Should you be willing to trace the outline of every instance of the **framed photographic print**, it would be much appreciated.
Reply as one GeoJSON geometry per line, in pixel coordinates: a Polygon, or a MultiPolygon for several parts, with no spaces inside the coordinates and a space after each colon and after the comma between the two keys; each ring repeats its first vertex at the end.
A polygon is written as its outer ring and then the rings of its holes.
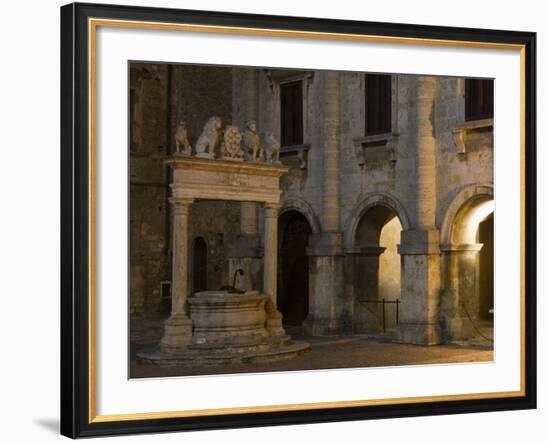
{"type": "Polygon", "coordinates": [[[536,408],[535,33],[105,5],[71,4],[61,8],[61,146],[62,152],[61,311],[61,433],[72,437],[289,424],[536,408]]]}

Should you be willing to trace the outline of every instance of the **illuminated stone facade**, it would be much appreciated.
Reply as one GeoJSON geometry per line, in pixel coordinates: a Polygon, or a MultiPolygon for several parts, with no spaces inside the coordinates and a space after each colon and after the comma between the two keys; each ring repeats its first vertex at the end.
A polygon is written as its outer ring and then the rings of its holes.
{"type": "MultiPolygon", "coordinates": [[[[389,336],[403,342],[426,344],[468,340],[480,334],[492,316],[493,119],[487,118],[465,121],[465,79],[392,75],[391,80],[391,130],[373,135],[366,132],[365,74],[361,73],[132,64],[131,69],[131,194],[130,299],[132,315],[140,316],[170,311],[170,298],[162,294],[162,281],[171,281],[172,218],[169,197],[170,171],[162,162],[176,151],[174,135],[180,120],[186,120],[189,140],[193,146],[209,117],[219,115],[225,124],[245,129],[247,122],[255,119],[259,132],[271,132],[281,141],[281,92],[287,83],[301,85],[301,143],[281,146],[280,159],[290,170],[281,180],[282,192],[278,220],[278,299],[289,306],[280,310],[306,333],[314,335],[364,333],[389,336]],[[303,281],[291,274],[293,268],[308,276],[303,281]]],[[[207,244],[206,289],[232,284],[235,269],[245,269],[237,284],[245,290],[263,290],[264,214],[255,203],[196,201],[189,212],[189,260],[193,268],[193,243],[200,236],[207,244]]],[[[193,292],[193,274],[188,275],[188,291],[193,292]]]]}

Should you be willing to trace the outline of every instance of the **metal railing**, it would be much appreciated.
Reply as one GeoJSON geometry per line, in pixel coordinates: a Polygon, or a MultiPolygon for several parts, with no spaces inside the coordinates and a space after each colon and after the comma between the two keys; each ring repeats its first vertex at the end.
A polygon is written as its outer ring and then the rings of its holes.
{"type": "Polygon", "coordinates": [[[359,303],[367,303],[382,304],[382,322],[383,332],[386,333],[386,304],[396,304],[395,313],[395,324],[397,325],[399,321],[399,307],[400,301],[399,299],[393,300],[387,300],[383,298],[382,300],[360,300],[359,303]]]}

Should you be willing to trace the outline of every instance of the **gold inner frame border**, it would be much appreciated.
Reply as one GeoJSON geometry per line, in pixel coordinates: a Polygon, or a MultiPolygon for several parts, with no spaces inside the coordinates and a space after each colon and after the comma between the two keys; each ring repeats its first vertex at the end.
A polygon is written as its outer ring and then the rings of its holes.
{"type": "Polygon", "coordinates": [[[435,402],[490,399],[520,397],[525,396],[525,217],[525,110],[526,105],[525,62],[525,46],[518,44],[503,44],[499,43],[384,36],[256,28],[137,21],[89,18],[88,23],[88,45],[89,137],[89,230],[88,234],[89,246],[89,371],[89,423],[126,421],[240,414],[266,412],[309,410],[435,402]],[[507,50],[520,52],[520,60],[520,209],[521,213],[520,240],[520,391],[476,393],[380,399],[311,403],[254,406],[226,408],[101,415],[96,415],[96,298],[95,276],[96,272],[96,192],[96,31],[99,26],[108,27],[229,34],[352,41],[382,43],[507,50]]]}

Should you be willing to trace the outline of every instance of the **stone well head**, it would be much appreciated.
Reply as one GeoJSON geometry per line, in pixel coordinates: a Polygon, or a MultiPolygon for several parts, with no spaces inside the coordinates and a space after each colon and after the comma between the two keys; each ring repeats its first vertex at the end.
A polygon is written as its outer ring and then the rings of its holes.
{"type": "Polygon", "coordinates": [[[229,346],[234,345],[238,346],[247,343],[256,343],[268,337],[268,332],[266,328],[266,313],[265,306],[270,297],[257,291],[250,291],[243,293],[232,293],[227,290],[199,291],[188,299],[190,316],[193,323],[193,336],[192,340],[194,344],[219,344],[229,346]]]}

